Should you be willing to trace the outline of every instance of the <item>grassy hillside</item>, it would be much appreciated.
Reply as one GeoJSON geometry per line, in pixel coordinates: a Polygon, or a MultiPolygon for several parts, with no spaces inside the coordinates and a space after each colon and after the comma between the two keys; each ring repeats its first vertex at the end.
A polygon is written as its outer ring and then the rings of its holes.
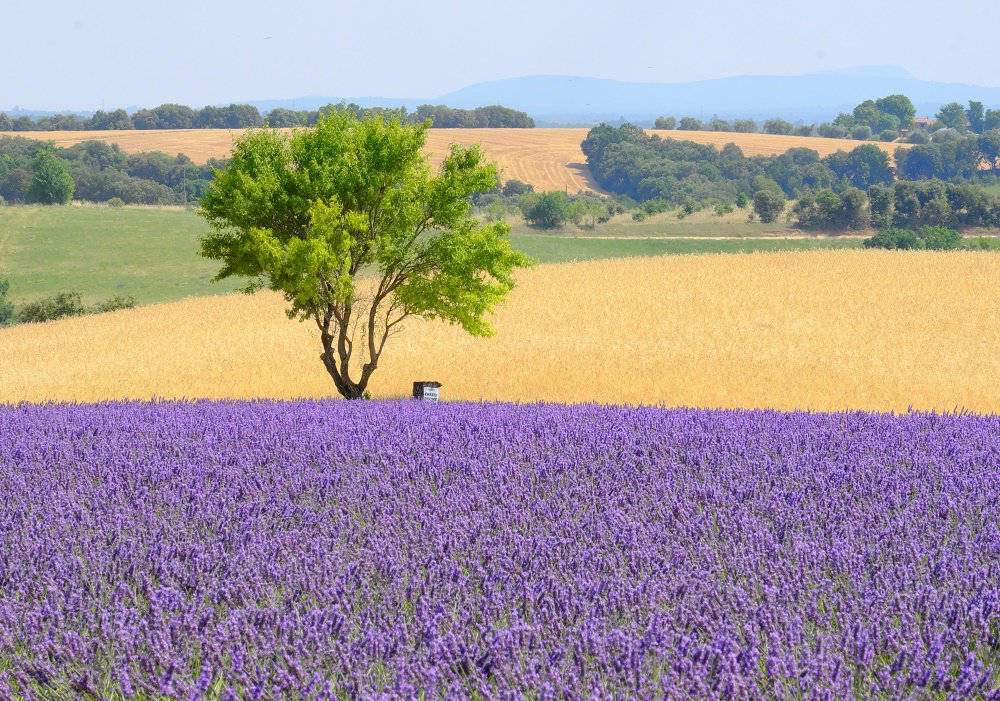
{"type": "MultiPolygon", "coordinates": [[[[144,208],[0,206],[0,277],[10,278],[12,300],[18,302],[73,289],[83,292],[88,304],[117,294],[134,296],[140,305],[229,292],[241,286],[236,282],[210,283],[219,265],[198,255],[198,239],[208,226],[193,210],[144,208]]],[[[762,250],[799,250],[804,248],[858,246],[858,239],[832,240],[736,239],[723,241],[686,239],[660,240],[640,238],[678,229],[676,217],[661,217],[659,222],[618,222],[593,230],[588,238],[579,238],[568,230],[554,235],[539,235],[520,225],[512,237],[514,245],[542,262],[553,262],[680,253],[730,252],[762,250]],[[595,238],[604,235],[624,238],[595,238]]],[[[707,221],[701,226],[690,226],[688,230],[706,231],[729,232],[726,224],[707,221]]]]}
{"type": "Polygon", "coordinates": [[[198,238],[206,229],[206,223],[191,210],[142,208],[8,206],[0,208],[0,277],[9,277],[11,299],[18,302],[72,289],[83,292],[88,303],[116,295],[132,295],[142,304],[229,292],[239,287],[232,283],[211,284],[211,280],[219,265],[198,256],[198,238]]]}
{"type": "MultiPolygon", "coordinates": [[[[677,256],[545,266],[519,273],[518,286],[496,316],[496,337],[475,339],[448,324],[413,321],[388,346],[370,388],[375,397],[407,396],[414,379],[440,380],[444,399],[665,404],[671,406],[897,410],[917,409],[1000,411],[1000,316],[1000,256],[973,252],[825,251],[724,256],[677,256]]],[[[318,358],[320,346],[314,325],[286,319],[284,301],[274,293],[196,299],[96,316],[0,329],[0,346],[6,350],[4,371],[0,375],[0,401],[95,400],[126,397],[321,397],[336,393],[318,358]]]]}

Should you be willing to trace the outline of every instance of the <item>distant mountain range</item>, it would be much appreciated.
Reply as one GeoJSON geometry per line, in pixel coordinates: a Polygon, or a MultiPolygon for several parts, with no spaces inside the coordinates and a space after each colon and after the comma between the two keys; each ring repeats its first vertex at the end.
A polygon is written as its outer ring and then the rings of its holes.
{"type": "MultiPolygon", "coordinates": [[[[906,94],[914,103],[920,116],[933,116],[944,103],[980,100],[988,107],[1000,107],[1000,88],[920,80],[901,68],[890,66],[870,66],[807,74],[800,76],[743,76],[684,83],[639,83],[571,76],[532,76],[479,83],[450,93],[427,99],[402,99],[365,97],[344,98],[361,106],[406,107],[410,110],[421,104],[439,104],[468,109],[497,103],[526,112],[542,125],[585,124],[623,119],[639,123],[650,122],[658,116],[691,116],[706,120],[716,116],[728,119],[742,117],[760,119],[779,117],[796,121],[818,122],[832,120],[840,111],[849,111],[862,101],[897,93],[906,94]]],[[[283,107],[310,109],[341,100],[331,97],[306,97],[293,100],[254,102],[261,110],[283,107]]]]}
{"type": "MultiPolygon", "coordinates": [[[[977,100],[992,108],[1000,108],[1000,88],[920,80],[901,68],[890,66],[867,66],[795,76],[743,76],[683,83],[639,83],[571,76],[531,76],[478,83],[438,97],[420,98],[306,96],[293,99],[248,101],[263,112],[279,107],[294,109],[313,109],[343,100],[367,107],[404,107],[411,110],[422,104],[442,104],[467,110],[496,103],[529,113],[540,126],[583,125],[623,119],[639,123],[649,123],[658,116],[690,116],[709,121],[714,115],[725,119],[780,117],[794,121],[819,122],[832,120],[838,112],[849,111],[860,102],[896,93],[906,94],[914,102],[919,116],[933,116],[942,104],[977,100]]],[[[19,109],[8,114],[52,114],[19,109]]]]}

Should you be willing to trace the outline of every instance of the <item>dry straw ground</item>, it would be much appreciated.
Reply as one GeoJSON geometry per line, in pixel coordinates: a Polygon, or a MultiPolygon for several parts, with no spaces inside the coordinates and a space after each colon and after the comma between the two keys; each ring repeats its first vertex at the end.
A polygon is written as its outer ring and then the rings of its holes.
{"type": "MultiPolygon", "coordinates": [[[[499,163],[503,179],[517,179],[530,183],[540,190],[565,190],[572,193],[582,190],[600,191],[590,175],[580,146],[588,129],[441,129],[429,131],[427,149],[436,164],[445,156],[450,143],[467,145],[480,142],[488,158],[499,163]]],[[[184,153],[198,163],[230,154],[233,141],[241,132],[226,130],[137,130],[131,131],[32,132],[19,132],[13,135],[50,141],[60,146],[67,146],[84,141],[98,139],[118,144],[126,152],[161,151],[171,154],[184,153]]],[[[850,150],[864,142],[822,138],[714,132],[653,131],[664,138],[684,139],[719,146],[735,142],[748,155],[769,155],[783,153],[792,147],[804,147],[818,151],[822,157],[838,150],[850,150]]],[[[890,155],[898,144],[880,144],[890,155]]]]}
{"type": "MultiPolygon", "coordinates": [[[[376,396],[403,396],[414,379],[442,381],[445,399],[535,401],[661,403],[671,406],[897,410],[920,409],[1000,411],[1000,256],[974,253],[844,251],[832,252],[668,257],[543,266],[521,274],[520,285],[498,316],[496,337],[476,340],[445,324],[413,322],[388,347],[371,389],[376,396]]],[[[128,397],[314,397],[334,391],[318,360],[319,344],[313,326],[286,319],[279,296],[264,294],[197,299],[105,315],[0,330],[5,366],[0,376],[0,401],[95,400],[128,397]]]]}

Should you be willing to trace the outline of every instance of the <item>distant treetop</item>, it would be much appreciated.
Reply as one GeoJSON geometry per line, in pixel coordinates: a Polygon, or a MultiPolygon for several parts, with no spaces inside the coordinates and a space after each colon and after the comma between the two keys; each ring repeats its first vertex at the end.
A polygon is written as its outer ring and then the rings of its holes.
{"type": "Polygon", "coordinates": [[[100,110],[88,119],[74,114],[49,116],[33,119],[27,116],[12,117],[0,112],[0,131],[51,131],[192,129],[197,128],[237,129],[261,127],[267,124],[273,127],[294,127],[315,125],[321,114],[342,113],[361,119],[380,114],[398,118],[404,123],[416,124],[430,119],[432,128],[534,128],[534,120],[526,113],[498,105],[491,105],[470,110],[450,108],[444,105],[421,105],[412,113],[403,108],[391,109],[378,107],[364,108],[352,103],[328,104],[317,110],[291,110],[284,108],[276,108],[263,115],[255,106],[232,104],[227,107],[208,106],[198,110],[180,104],[165,104],[149,109],[141,109],[130,115],[121,108],[110,113],[100,110]]]}

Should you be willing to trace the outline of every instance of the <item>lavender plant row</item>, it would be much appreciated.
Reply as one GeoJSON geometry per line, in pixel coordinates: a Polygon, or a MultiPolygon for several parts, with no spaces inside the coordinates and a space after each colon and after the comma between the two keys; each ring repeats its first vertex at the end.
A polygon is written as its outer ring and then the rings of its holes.
{"type": "Polygon", "coordinates": [[[0,410],[0,699],[55,699],[604,698],[1000,698],[1000,419],[970,416],[835,414],[380,402],[132,403],[85,406],[17,406],[0,410]]]}

